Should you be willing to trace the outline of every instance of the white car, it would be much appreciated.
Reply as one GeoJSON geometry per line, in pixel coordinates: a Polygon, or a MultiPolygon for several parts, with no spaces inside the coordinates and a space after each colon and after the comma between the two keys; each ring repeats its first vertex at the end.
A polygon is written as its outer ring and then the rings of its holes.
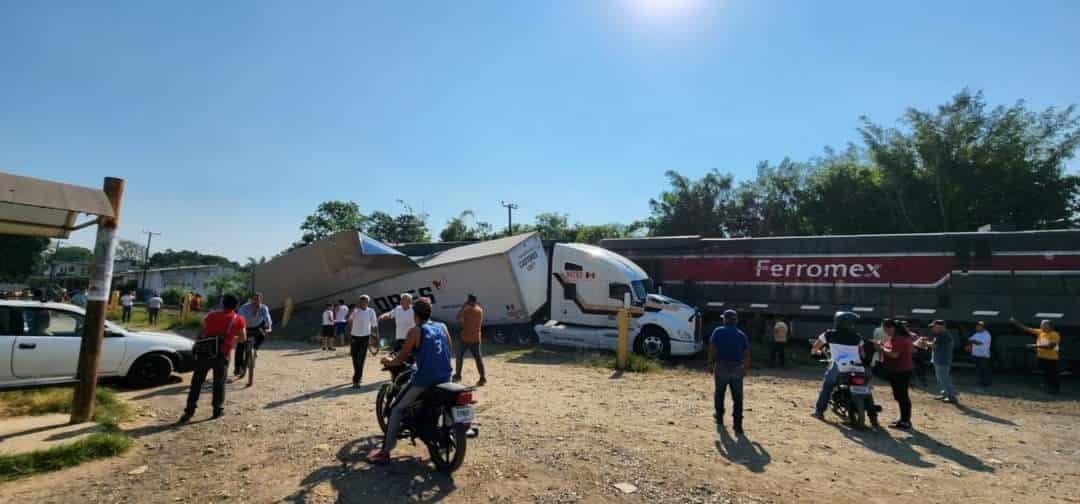
{"type": "MultiPolygon", "coordinates": [[[[29,301],[0,300],[0,389],[7,388],[75,382],[85,314],[84,309],[70,304],[29,301]]],[[[107,321],[99,365],[99,377],[125,377],[134,386],[152,386],[167,383],[173,373],[191,371],[193,340],[178,335],[130,331],[107,321]]]]}

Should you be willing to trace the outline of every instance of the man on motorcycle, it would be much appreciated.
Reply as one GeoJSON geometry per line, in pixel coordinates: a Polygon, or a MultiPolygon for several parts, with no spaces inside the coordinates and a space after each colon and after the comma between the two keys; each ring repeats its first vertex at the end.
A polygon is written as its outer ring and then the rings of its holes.
{"type": "MultiPolygon", "coordinates": [[[[820,393],[812,416],[820,420],[824,420],[824,413],[828,406],[830,397],[836,384],[839,371],[840,363],[861,365],[864,357],[869,354],[864,348],[864,339],[855,331],[855,323],[860,319],[857,314],[850,312],[837,312],[834,316],[834,328],[823,332],[814,342],[812,350],[813,354],[821,354],[827,344],[831,354],[831,360],[824,377],[820,393]]],[[[872,425],[875,429],[879,428],[877,417],[877,409],[874,405],[871,395],[867,410],[872,425]]]]}
{"type": "Polygon", "coordinates": [[[451,381],[452,374],[450,341],[445,325],[430,321],[432,307],[430,301],[422,297],[411,306],[416,327],[409,329],[402,350],[392,359],[384,357],[381,364],[385,367],[401,366],[412,358],[415,363],[416,369],[411,380],[400,394],[400,398],[391,412],[382,449],[368,455],[368,461],[375,464],[386,464],[389,460],[389,456],[396,444],[402,416],[405,410],[421,396],[427,388],[451,381]]]}

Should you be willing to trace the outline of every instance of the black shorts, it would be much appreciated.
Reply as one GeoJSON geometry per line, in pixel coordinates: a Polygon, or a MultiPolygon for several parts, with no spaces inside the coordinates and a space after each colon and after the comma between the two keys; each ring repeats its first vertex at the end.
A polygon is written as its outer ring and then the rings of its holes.
{"type": "Polygon", "coordinates": [[[335,329],[333,325],[323,325],[321,333],[322,337],[330,338],[334,337],[334,329],[335,329]]]}

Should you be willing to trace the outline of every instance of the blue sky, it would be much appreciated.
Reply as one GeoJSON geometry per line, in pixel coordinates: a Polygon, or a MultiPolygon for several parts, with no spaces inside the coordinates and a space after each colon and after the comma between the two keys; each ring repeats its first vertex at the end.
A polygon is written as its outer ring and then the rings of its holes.
{"type": "MultiPolygon", "coordinates": [[[[121,236],[140,240],[144,228],[162,232],[153,245],[223,254],[235,259],[274,254],[298,238],[301,219],[325,199],[355,199],[364,211],[400,209],[397,198],[429,213],[433,232],[464,208],[499,227],[506,223],[500,199],[518,202],[517,222],[551,210],[585,223],[626,222],[648,215],[647,201],[666,187],[665,169],[696,176],[714,167],[747,179],[759,160],[806,159],[853,140],[860,114],[890,125],[906,107],[932,108],[965,86],[983,90],[993,104],[1025,99],[1036,108],[1080,103],[1080,1],[881,2],[788,0],[643,0],[336,2],[85,2],[81,3],[0,1],[0,170],[96,187],[106,175],[127,179],[121,236]]],[[[83,231],[72,242],[91,244],[92,232],[83,231]]]]}

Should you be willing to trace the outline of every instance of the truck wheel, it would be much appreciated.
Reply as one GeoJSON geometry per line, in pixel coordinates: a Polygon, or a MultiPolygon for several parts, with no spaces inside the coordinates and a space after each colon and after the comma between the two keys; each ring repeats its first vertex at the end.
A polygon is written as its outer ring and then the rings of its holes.
{"type": "Polygon", "coordinates": [[[167,356],[160,354],[149,354],[140,357],[134,362],[127,375],[127,380],[130,385],[137,388],[151,387],[163,385],[167,383],[173,372],[172,362],[167,356]]]}
{"type": "Polygon", "coordinates": [[[634,352],[650,358],[666,358],[670,356],[670,341],[668,336],[662,329],[652,326],[647,326],[636,340],[634,352]]]}

